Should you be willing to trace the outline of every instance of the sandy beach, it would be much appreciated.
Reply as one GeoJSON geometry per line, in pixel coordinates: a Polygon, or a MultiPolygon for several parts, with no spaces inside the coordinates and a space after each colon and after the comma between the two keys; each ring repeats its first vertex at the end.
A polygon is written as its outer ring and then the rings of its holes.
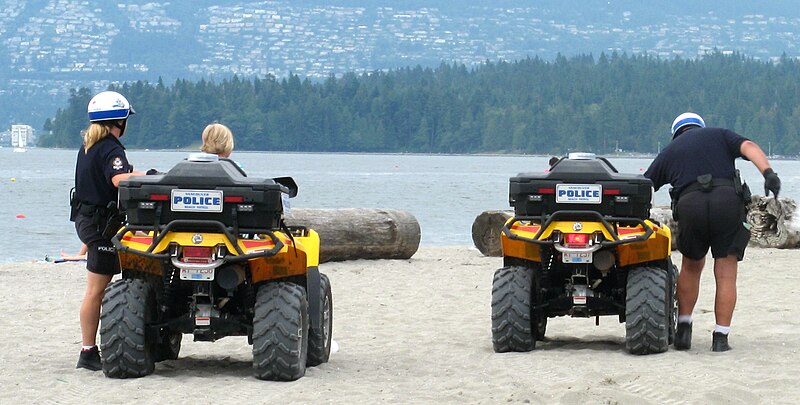
{"type": "Polygon", "coordinates": [[[332,281],[334,304],[334,339],[340,348],[325,365],[308,369],[305,378],[287,383],[258,381],[251,374],[252,351],[245,338],[226,338],[214,343],[192,342],[187,334],[178,360],[158,363],[154,375],[139,379],[112,381],[99,372],[74,369],[80,345],[78,310],[85,283],[84,263],[17,263],[0,265],[0,325],[3,337],[0,349],[0,403],[289,403],[491,403],[640,404],[719,404],[794,403],[800,396],[800,319],[794,313],[800,288],[800,273],[796,269],[798,251],[750,248],[739,272],[739,297],[730,340],[733,351],[725,353],[710,352],[713,325],[713,274],[708,261],[696,314],[692,350],[637,357],[624,351],[624,326],[614,317],[604,317],[596,327],[593,319],[558,318],[549,320],[546,338],[530,353],[497,354],[492,351],[490,332],[491,278],[503,259],[483,257],[477,250],[465,247],[423,248],[409,260],[354,261],[321,265],[332,281]]]}

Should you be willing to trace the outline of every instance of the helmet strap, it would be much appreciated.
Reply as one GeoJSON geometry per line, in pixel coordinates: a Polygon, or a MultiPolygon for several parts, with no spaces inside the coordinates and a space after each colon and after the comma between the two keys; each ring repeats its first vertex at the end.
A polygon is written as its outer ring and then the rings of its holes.
{"type": "Polygon", "coordinates": [[[127,123],[127,121],[125,120],[119,120],[121,121],[116,121],[114,124],[114,126],[120,130],[119,138],[120,136],[121,138],[124,134],[126,129],[127,123]]]}

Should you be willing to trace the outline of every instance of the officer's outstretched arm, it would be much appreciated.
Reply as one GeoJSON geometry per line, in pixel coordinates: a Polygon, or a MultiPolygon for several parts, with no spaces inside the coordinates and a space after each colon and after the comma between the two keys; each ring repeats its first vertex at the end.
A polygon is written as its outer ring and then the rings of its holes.
{"type": "Polygon", "coordinates": [[[147,173],[135,171],[137,172],[124,173],[115,175],[111,179],[113,185],[118,188],[121,181],[126,180],[130,177],[135,176],[145,176],[146,174],[147,173]]]}
{"type": "Polygon", "coordinates": [[[777,174],[772,169],[767,157],[759,146],[755,143],[749,140],[743,142],[740,148],[741,154],[753,163],[757,167],[764,177],[765,195],[767,197],[770,191],[774,194],[776,199],[780,190],[781,184],[777,174]]]}

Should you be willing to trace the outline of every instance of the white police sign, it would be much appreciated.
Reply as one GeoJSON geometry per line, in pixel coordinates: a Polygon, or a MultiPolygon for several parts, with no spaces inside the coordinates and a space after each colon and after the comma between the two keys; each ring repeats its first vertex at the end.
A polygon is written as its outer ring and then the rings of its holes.
{"type": "Polygon", "coordinates": [[[205,212],[220,213],[223,209],[223,192],[220,190],[187,190],[173,189],[171,192],[171,211],[194,212],[205,212]]]}
{"type": "Polygon", "coordinates": [[[556,187],[556,203],[569,203],[592,204],[600,204],[602,201],[602,185],[598,184],[558,184],[556,187]]]}

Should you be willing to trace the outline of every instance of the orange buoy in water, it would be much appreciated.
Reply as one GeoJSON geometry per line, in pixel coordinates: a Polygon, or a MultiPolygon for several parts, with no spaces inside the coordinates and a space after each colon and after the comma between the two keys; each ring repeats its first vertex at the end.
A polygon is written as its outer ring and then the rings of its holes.
{"type": "Polygon", "coordinates": [[[27,217],[23,214],[18,214],[17,213],[16,218],[21,219],[23,219],[27,217]]]}

